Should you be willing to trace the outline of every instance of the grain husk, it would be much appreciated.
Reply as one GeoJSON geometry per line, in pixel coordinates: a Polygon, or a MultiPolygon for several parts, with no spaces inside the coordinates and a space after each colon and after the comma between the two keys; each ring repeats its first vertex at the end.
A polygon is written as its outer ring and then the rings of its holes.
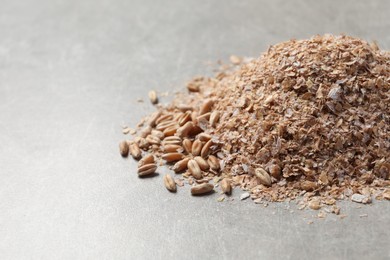
{"type": "Polygon", "coordinates": [[[201,179],[202,177],[202,173],[201,169],[198,164],[195,160],[192,159],[188,161],[187,167],[192,176],[196,179],[201,179]]]}
{"type": "Polygon", "coordinates": [[[223,179],[220,183],[221,188],[222,192],[229,195],[230,193],[231,195],[232,189],[230,182],[230,181],[225,178],[226,179],[223,179]]]}
{"type": "Polygon", "coordinates": [[[149,135],[146,137],[146,141],[150,144],[158,144],[156,145],[160,144],[161,140],[161,139],[156,136],[152,135],[149,135]]]}
{"type": "Polygon", "coordinates": [[[162,157],[162,159],[166,160],[168,162],[173,162],[181,160],[183,158],[183,154],[179,153],[172,152],[172,153],[163,154],[162,157]]]}
{"type": "Polygon", "coordinates": [[[170,121],[172,121],[173,117],[173,115],[171,114],[163,114],[162,115],[161,110],[157,117],[155,121],[156,126],[157,125],[163,122],[170,121]]]}
{"type": "Polygon", "coordinates": [[[206,158],[207,158],[207,157],[210,153],[210,148],[212,144],[212,140],[209,140],[209,142],[208,140],[202,148],[201,153],[201,157],[206,158]]]}
{"type": "Polygon", "coordinates": [[[168,128],[178,126],[178,123],[172,120],[167,120],[169,121],[164,121],[160,123],[156,126],[156,129],[160,131],[163,131],[168,128]]]}
{"type": "Polygon", "coordinates": [[[191,152],[193,156],[197,156],[200,155],[202,150],[203,144],[200,140],[199,141],[198,139],[194,141],[192,145],[192,152],[191,152]]]}
{"type": "Polygon", "coordinates": [[[164,184],[168,191],[169,190],[171,192],[176,192],[176,184],[173,178],[170,174],[165,174],[163,178],[164,184]]]}
{"type": "Polygon", "coordinates": [[[215,186],[209,183],[201,183],[203,184],[196,185],[192,187],[191,188],[191,194],[194,195],[204,195],[212,192],[215,186]]]}
{"type": "Polygon", "coordinates": [[[181,115],[178,119],[179,120],[177,120],[180,126],[182,126],[187,123],[187,122],[191,120],[191,112],[189,111],[187,111],[181,115]]]}
{"type": "Polygon", "coordinates": [[[213,111],[210,116],[209,122],[210,122],[211,127],[215,127],[219,120],[220,112],[218,111],[213,111]]]}
{"type": "Polygon", "coordinates": [[[155,173],[156,169],[157,169],[157,165],[153,163],[149,164],[147,164],[142,166],[138,168],[138,174],[140,177],[149,176],[155,173]]]}
{"type": "Polygon", "coordinates": [[[142,153],[137,143],[130,143],[129,146],[129,151],[133,158],[137,160],[141,159],[142,153]]]}
{"type": "Polygon", "coordinates": [[[150,100],[152,104],[156,104],[158,103],[158,99],[156,91],[152,90],[150,91],[149,91],[148,95],[150,100]]]}
{"type": "Polygon", "coordinates": [[[184,139],[183,142],[183,147],[187,154],[190,154],[192,151],[192,143],[190,139],[184,139]]]}
{"type": "Polygon", "coordinates": [[[119,147],[120,153],[122,157],[127,157],[129,153],[129,146],[127,142],[128,141],[121,141],[119,145],[119,147]]]}
{"type": "Polygon", "coordinates": [[[153,154],[148,154],[141,158],[140,161],[138,163],[138,167],[140,167],[147,164],[151,164],[155,162],[153,154]]]}
{"type": "Polygon", "coordinates": [[[164,151],[166,153],[176,152],[180,152],[183,148],[181,145],[173,144],[167,144],[163,146],[162,147],[162,151],[164,151]]]}
{"type": "Polygon", "coordinates": [[[173,125],[163,130],[164,137],[165,136],[172,136],[176,133],[179,128],[179,126],[177,125],[173,125]]]}
{"type": "Polygon", "coordinates": [[[193,122],[188,122],[184,124],[184,125],[177,129],[177,134],[178,136],[183,138],[184,137],[188,137],[194,127],[194,126],[193,122]]]}
{"type": "Polygon", "coordinates": [[[181,145],[182,143],[182,139],[180,137],[176,136],[171,136],[164,138],[164,139],[162,143],[164,145],[181,145]]]}
{"type": "Polygon", "coordinates": [[[255,176],[257,177],[261,184],[265,185],[266,186],[270,186],[272,185],[272,181],[270,176],[267,171],[262,168],[258,168],[256,169],[255,170],[255,176]]]}
{"type": "Polygon", "coordinates": [[[215,156],[211,155],[209,156],[207,161],[209,165],[212,170],[217,171],[220,169],[220,163],[219,161],[215,156]]]}
{"type": "Polygon", "coordinates": [[[207,171],[210,167],[206,160],[199,156],[195,156],[197,157],[194,157],[194,159],[197,163],[202,171],[207,171]]]}
{"type": "Polygon", "coordinates": [[[175,163],[175,164],[172,169],[177,173],[179,173],[186,170],[187,168],[188,161],[191,159],[187,157],[188,158],[185,158],[175,163]]]}
{"type": "Polygon", "coordinates": [[[207,99],[201,106],[200,108],[199,115],[202,115],[208,112],[210,112],[212,107],[214,103],[214,101],[210,99],[207,99]]]}
{"type": "Polygon", "coordinates": [[[203,142],[205,142],[209,141],[212,137],[211,135],[204,133],[200,133],[197,137],[197,139],[203,142]]]}
{"type": "Polygon", "coordinates": [[[156,126],[156,122],[157,120],[161,115],[161,111],[157,111],[153,113],[150,117],[148,121],[148,125],[151,127],[155,127],[156,126]]]}

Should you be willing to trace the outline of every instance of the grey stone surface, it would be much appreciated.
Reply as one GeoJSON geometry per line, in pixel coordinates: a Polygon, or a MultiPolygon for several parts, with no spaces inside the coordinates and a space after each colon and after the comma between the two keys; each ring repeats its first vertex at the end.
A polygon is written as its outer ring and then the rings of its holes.
{"type": "Polygon", "coordinates": [[[138,98],[146,98],[148,89],[171,92],[182,89],[185,81],[196,75],[211,74],[211,67],[205,65],[207,61],[227,60],[230,54],[257,56],[269,45],[292,38],[304,38],[319,33],[345,33],[370,40],[376,39],[383,48],[390,49],[389,1],[302,1],[219,1],[179,0],[173,1],[53,0],[27,1],[1,1],[0,22],[0,259],[376,259],[390,259],[390,206],[388,202],[375,202],[367,207],[352,202],[342,203],[342,213],[349,216],[342,220],[334,216],[321,220],[313,219],[314,211],[296,211],[292,204],[269,205],[266,209],[247,200],[239,201],[240,192],[235,191],[233,202],[217,202],[218,193],[208,197],[191,198],[188,189],[180,189],[177,194],[169,194],[163,186],[161,176],[140,181],[135,174],[136,164],[119,156],[118,143],[122,138],[121,124],[134,125],[140,118],[154,110],[150,104],[137,102],[138,98]]]}

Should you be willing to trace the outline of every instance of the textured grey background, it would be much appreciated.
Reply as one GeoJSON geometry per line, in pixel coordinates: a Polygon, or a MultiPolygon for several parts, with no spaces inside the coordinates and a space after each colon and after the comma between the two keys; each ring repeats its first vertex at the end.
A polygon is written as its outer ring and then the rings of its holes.
{"type": "Polygon", "coordinates": [[[211,68],[205,65],[206,61],[227,60],[230,54],[257,56],[271,44],[291,38],[303,38],[319,33],[345,33],[371,40],[376,39],[382,48],[390,48],[390,1],[226,1],[182,1],[47,0],[43,1],[1,1],[0,16],[0,259],[9,259],[291,259],[390,259],[390,206],[388,202],[376,202],[372,205],[360,208],[357,204],[343,203],[343,213],[349,216],[341,221],[334,216],[308,224],[316,212],[308,211],[290,213],[289,204],[272,205],[266,208],[247,201],[239,202],[237,190],[233,202],[216,203],[217,195],[191,199],[188,189],[180,189],[176,195],[168,193],[162,185],[161,176],[144,180],[137,179],[134,161],[120,158],[117,145],[122,138],[121,124],[134,125],[140,118],[154,110],[148,103],[136,103],[137,98],[146,98],[148,90],[170,91],[182,89],[185,81],[195,75],[210,74],[211,68]]]}

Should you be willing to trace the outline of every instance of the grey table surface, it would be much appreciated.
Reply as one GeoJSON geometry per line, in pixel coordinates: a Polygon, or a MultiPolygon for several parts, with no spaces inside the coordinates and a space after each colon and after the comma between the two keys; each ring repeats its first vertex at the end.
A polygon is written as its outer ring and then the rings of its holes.
{"type": "Polygon", "coordinates": [[[150,104],[137,102],[138,97],[146,99],[148,90],[155,89],[161,92],[182,90],[185,82],[195,75],[211,75],[212,70],[207,61],[227,60],[231,54],[256,57],[270,45],[292,38],[305,38],[315,34],[344,33],[370,40],[376,39],[382,48],[390,49],[390,1],[303,1],[198,1],[145,1],[86,0],[82,1],[48,0],[44,1],[0,1],[0,259],[309,259],[390,259],[390,203],[377,202],[365,207],[349,202],[342,203],[342,213],[348,216],[341,220],[334,215],[320,221],[313,217],[317,212],[295,210],[293,203],[272,204],[266,208],[248,201],[238,201],[240,191],[235,191],[232,202],[216,202],[218,194],[199,198],[190,197],[188,188],[180,189],[177,194],[169,194],[163,186],[161,176],[144,180],[137,178],[135,161],[122,159],[118,152],[118,142],[122,139],[121,124],[134,126],[141,118],[154,110],[150,104]]]}

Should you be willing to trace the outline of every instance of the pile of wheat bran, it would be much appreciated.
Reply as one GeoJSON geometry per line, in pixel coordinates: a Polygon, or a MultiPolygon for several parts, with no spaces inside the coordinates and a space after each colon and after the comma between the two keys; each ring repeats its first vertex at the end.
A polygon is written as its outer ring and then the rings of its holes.
{"type": "MultiPolygon", "coordinates": [[[[352,37],[325,35],[305,40],[292,40],[272,46],[258,59],[243,60],[236,57],[231,58],[232,66],[226,67],[214,77],[197,77],[187,84],[188,93],[179,93],[169,105],[158,105],[155,113],[141,122],[134,138],[121,142],[120,147],[123,157],[129,153],[139,161],[138,174],[142,176],[154,174],[159,165],[167,165],[177,174],[164,176],[163,180],[168,190],[176,192],[176,185],[181,186],[186,182],[192,186],[191,191],[194,196],[220,189],[222,193],[230,194],[234,188],[240,188],[248,192],[251,199],[258,203],[296,199],[299,208],[326,209],[322,214],[329,212],[339,214],[340,210],[335,201],[347,198],[360,203],[370,203],[372,199],[390,199],[390,53],[379,50],[378,46],[352,37]]],[[[153,91],[150,95],[154,104],[158,98],[153,91]]]]}

